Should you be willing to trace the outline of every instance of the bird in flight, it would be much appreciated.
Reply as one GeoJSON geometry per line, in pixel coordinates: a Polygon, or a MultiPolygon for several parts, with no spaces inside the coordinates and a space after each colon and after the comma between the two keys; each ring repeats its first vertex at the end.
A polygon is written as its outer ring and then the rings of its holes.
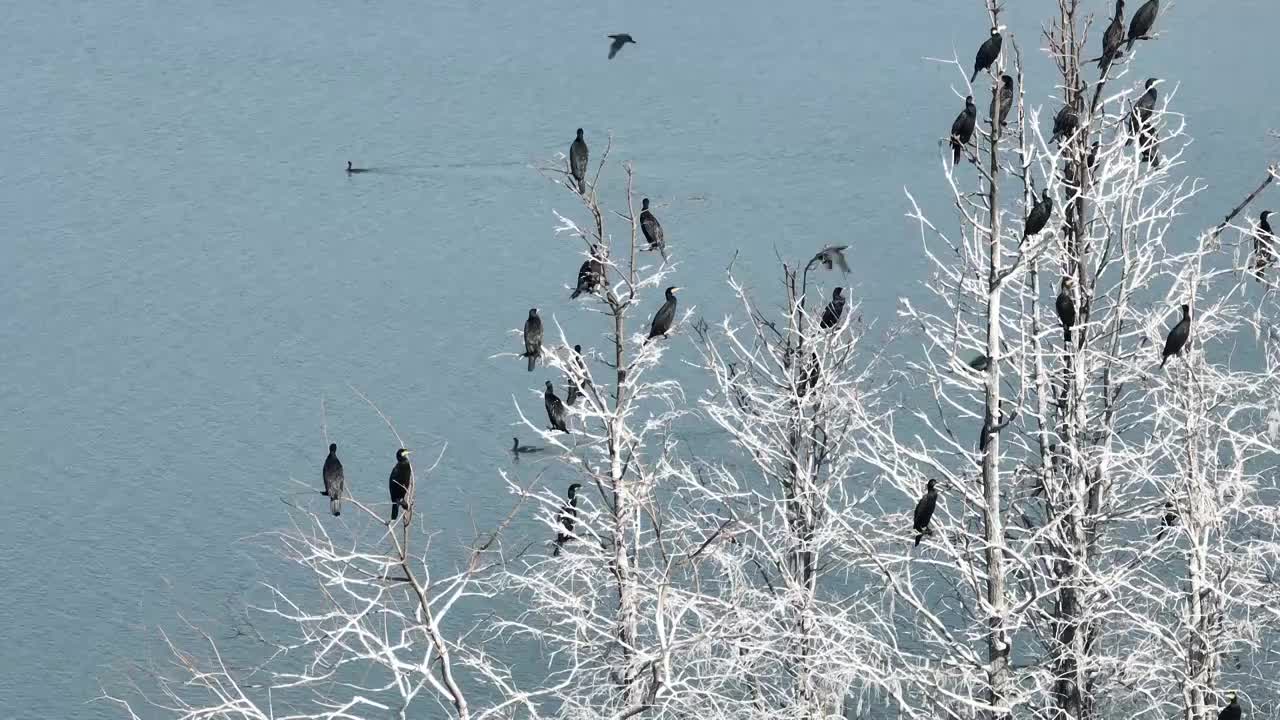
{"type": "Polygon", "coordinates": [[[629,34],[623,33],[621,34],[613,34],[608,36],[612,41],[610,46],[608,58],[613,59],[623,47],[627,43],[637,44],[629,34]]]}

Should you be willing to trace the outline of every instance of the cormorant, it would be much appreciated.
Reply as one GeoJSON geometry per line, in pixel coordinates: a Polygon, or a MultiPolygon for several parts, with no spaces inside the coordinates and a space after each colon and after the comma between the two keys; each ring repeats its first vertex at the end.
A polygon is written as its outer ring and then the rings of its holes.
{"type": "Polygon", "coordinates": [[[543,335],[543,325],[536,308],[531,308],[524,327],[524,338],[525,352],[521,355],[528,358],[528,371],[533,372],[537,361],[541,355],[543,335]]]}
{"type": "Polygon", "coordinates": [[[566,405],[573,406],[582,393],[580,387],[584,389],[591,384],[585,364],[581,356],[581,345],[575,345],[573,362],[582,379],[580,381],[576,379],[572,373],[570,374],[566,401],[566,405]]]}
{"type": "Polygon", "coordinates": [[[582,128],[577,128],[576,137],[571,146],[569,155],[570,169],[580,194],[585,195],[586,186],[585,179],[588,164],[589,150],[584,138],[582,128]]]}
{"type": "Polygon", "coordinates": [[[967,365],[972,369],[979,372],[983,372],[987,370],[989,366],[989,357],[981,353],[968,361],[967,365]]]}
{"type": "Polygon", "coordinates": [[[841,272],[846,274],[850,272],[850,268],[844,255],[843,251],[847,249],[847,245],[839,246],[828,246],[815,255],[814,260],[821,262],[827,270],[831,270],[838,266],[841,272]]]}
{"type": "Polygon", "coordinates": [[[913,529],[917,533],[914,545],[918,546],[928,529],[932,517],[935,511],[938,497],[935,479],[929,479],[927,485],[927,491],[917,502],[914,510],[913,529]]]}
{"type": "Polygon", "coordinates": [[[544,397],[544,405],[552,428],[563,432],[568,433],[566,421],[566,410],[564,405],[560,398],[555,395],[553,385],[551,381],[546,381],[544,397]]]}
{"type": "Polygon", "coordinates": [[[1014,96],[1013,78],[1007,74],[1001,76],[1001,84],[997,91],[996,98],[993,102],[991,113],[992,118],[1001,128],[1006,125],[1008,115],[1013,106],[1014,96]]]}
{"type": "Polygon", "coordinates": [[[1125,39],[1125,33],[1123,17],[1124,7],[1124,0],[1116,0],[1115,13],[1103,36],[1103,51],[1098,63],[1104,78],[1110,65],[1121,52],[1121,47],[1125,39]]]}
{"type": "Polygon", "coordinates": [[[1069,104],[1063,106],[1056,115],[1054,121],[1051,142],[1059,142],[1066,141],[1074,134],[1078,127],[1079,123],[1079,118],[1069,104]]]}
{"type": "Polygon", "coordinates": [[[535,446],[520,445],[518,438],[513,437],[513,446],[511,451],[515,454],[524,454],[541,452],[543,448],[535,446]]]}
{"type": "Polygon", "coordinates": [[[1149,0],[1134,14],[1130,22],[1126,52],[1130,52],[1138,39],[1149,39],[1148,35],[1156,20],[1159,10],[1159,0],[1149,0]]]}
{"type": "Polygon", "coordinates": [[[1182,318],[1168,333],[1162,354],[1161,368],[1164,368],[1165,364],[1170,357],[1180,354],[1188,340],[1191,323],[1189,304],[1181,304],[1182,318]]]}
{"type": "Polygon", "coordinates": [[[846,299],[843,294],[843,287],[836,287],[833,292],[832,298],[825,308],[820,321],[820,328],[825,329],[830,328],[838,324],[842,315],[846,299]]]}
{"type": "Polygon", "coordinates": [[[999,55],[1002,44],[1002,37],[997,27],[992,27],[989,38],[984,41],[976,53],[973,73],[970,80],[971,84],[976,80],[976,76],[981,72],[990,68],[999,55]]]}
{"type": "Polygon", "coordinates": [[[559,514],[559,522],[563,529],[557,533],[553,556],[558,556],[561,551],[563,544],[573,539],[573,531],[576,525],[577,513],[577,494],[581,484],[574,483],[569,486],[567,493],[567,502],[563,505],[559,514]]]}
{"type": "Polygon", "coordinates": [[[1064,274],[1060,286],[1060,290],[1056,299],[1055,306],[1057,314],[1063,328],[1064,342],[1069,344],[1072,340],[1072,329],[1076,321],[1076,309],[1071,291],[1074,284],[1074,277],[1064,274]]]}
{"type": "Polygon", "coordinates": [[[1273,211],[1266,210],[1261,213],[1258,228],[1254,236],[1254,253],[1252,268],[1257,271],[1260,279],[1267,267],[1275,260],[1276,252],[1276,238],[1269,222],[1269,217],[1273,211]]]}
{"type": "Polygon", "coordinates": [[[613,34],[608,36],[612,41],[609,51],[608,58],[613,59],[626,43],[636,44],[629,34],[624,33],[620,34],[613,34]]]}
{"type": "Polygon", "coordinates": [[[640,216],[640,225],[644,236],[649,243],[648,250],[664,250],[665,244],[663,230],[659,222],[649,209],[649,199],[645,197],[642,201],[642,210],[640,216]]]}
{"type": "Polygon", "coordinates": [[[330,497],[330,509],[333,516],[340,516],[341,499],[344,489],[344,474],[343,467],[336,454],[337,447],[336,443],[330,443],[328,454],[323,464],[322,473],[323,484],[325,488],[322,494],[330,497]]]}
{"type": "Polygon", "coordinates": [[[348,160],[346,171],[348,174],[352,174],[361,173],[367,172],[367,169],[361,168],[357,168],[353,167],[352,162],[348,160]]]}
{"type": "MultiPolygon", "coordinates": [[[[1157,91],[1154,85],[1159,81],[1155,78],[1148,78],[1145,82],[1145,91],[1134,104],[1128,120],[1128,127],[1131,133],[1141,136],[1143,130],[1149,127],[1149,122],[1157,100],[1157,91]]],[[[1126,144],[1132,143],[1131,137],[1126,144]]]]}
{"type": "Polygon", "coordinates": [[[591,247],[591,257],[582,263],[579,269],[576,288],[571,295],[571,299],[575,299],[582,293],[592,293],[603,279],[604,275],[604,266],[600,259],[600,247],[597,243],[591,247]]]}
{"type": "Polygon", "coordinates": [[[1053,209],[1053,202],[1048,189],[1043,188],[1041,199],[1037,201],[1025,219],[1023,239],[1037,235],[1044,229],[1051,217],[1053,209]]]}
{"type": "Polygon", "coordinates": [[[389,481],[389,489],[392,506],[391,511],[391,521],[396,520],[402,507],[406,512],[406,523],[412,502],[413,486],[413,473],[408,457],[411,451],[401,448],[396,452],[396,463],[390,474],[389,481]]]}
{"type": "Polygon", "coordinates": [[[1222,708],[1217,716],[1219,720],[1241,720],[1242,716],[1242,710],[1238,703],[1238,694],[1232,691],[1228,705],[1222,708]]]}
{"type": "Polygon", "coordinates": [[[677,304],[675,292],[680,288],[674,286],[666,288],[665,295],[666,301],[655,314],[652,321],[650,333],[646,342],[660,336],[665,336],[669,331],[674,323],[677,304]]]}
{"type": "Polygon", "coordinates": [[[971,140],[975,128],[976,118],[976,108],[971,95],[965,98],[965,108],[956,118],[951,126],[950,139],[950,144],[953,151],[953,165],[959,163],[963,147],[968,145],[971,140]]]}

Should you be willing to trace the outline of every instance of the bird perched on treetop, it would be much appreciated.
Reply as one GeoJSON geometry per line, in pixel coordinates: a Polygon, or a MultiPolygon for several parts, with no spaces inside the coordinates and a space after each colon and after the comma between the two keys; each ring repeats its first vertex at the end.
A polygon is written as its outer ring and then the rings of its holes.
{"type": "Polygon", "coordinates": [[[601,248],[598,243],[591,246],[591,256],[581,264],[577,279],[577,285],[571,295],[571,300],[576,298],[583,293],[593,293],[604,277],[605,270],[601,258],[601,248]]]}
{"type": "Polygon", "coordinates": [[[392,505],[391,514],[391,521],[396,520],[402,507],[406,512],[405,523],[409,520],[408,512],[412,504],[413,482],[412,468],[408,458],[411,451],[401,448],[396,452],[396,463],[390,474],[389,481],[389,492],[392,505]]]}
{"type": "Polygon", "coordinates": [[[970,80],[971,85],[975,80],[978,74],[990,68],[998,57],[1002,46],[1002,37],[997,26],[990,29],[990,35],[979,48],[975,57],[973,73],[970,80]]]}
{"type": "Polygon", "coordinates": [[[825,329],[830,328],[838,324],[842,315],[846,299],[843,294],[843,287],[836,287],[833,292],[832,298],[825,308],[820,321],[820,328],[825,329]]]}
{"type": "Polygon", "coordinates": [[[1191,324],[1189,304],[1181,304],[1182,318],[1168,333],[1162,354],[1161,369],[1170,357],[1180,354],[1188,340],[1191,324]]]}
{"type": "Polygon", "coordinates": [[[322,468],[322,478],[325,489],[322,493],[330,498],[330,509],[333,516],[340,516],[341,500],[345,484],[343,467],[336,455],[337,444],[332,442],[329,446],[329,451],[322,468]]]}
{"type": "Polygon", "coordinates": [[[612,40],[609,51],[608,58],[613,59],[623,47],[627,43],[636,44],[630,35],[625,33],[613,34],[607,36],[612,40]]]}
{"type": "Polygon", "coordinates": [[[524,327],[524,338],[525,352],[521,355],[528,358],[528,371],[533,371],[537,361],[541,355],[541,349],[543,338],[543,325],[536,308],[531,308],[524,327]]]}
{"type": "Polygon", "coordinates": [[[589,150],[584,138],[583,128],[577,128],[576,137],[571,146],[569,156],[570,170],[578,190],[581,194],[585,195],[586,186],[585,179],[589,158],[589,150]]]}
{"type": "Polygon", "coordinates": [[[1149,33],[1155,22],[1159,11],[1159,0],[1148,0],[1134,15],[1130,22],[1126,52],[1131,51],[1137,40],[1142,39],[1149,39],[1149,33]]]}
{"type": "Polygon", "coordinates": [[[651,329],[646,342],[660,336],[665,336],[671,328],[674,322],[677,305],[676,292],[679,288],[674,285],[665,290],[665,302],[654,315],[651,325],[651,329]]]}
{"type": "Polygon", "coordinates": [[[963,147],[967,146],[971,140],[974,132],[976,121],[976,107],[971,95],[965,98],[965,107],[952,123],[949,140],[953,153],[953,165],[959,163],[963,147]]]}
{"type": "Polygon", "coordinates": [[[1114,15],[1103,36],[1103,52],[1098,62],[1102,75],[1105,76],[1111,64],[1120,53],[1125,39],[1125,33],[1123,17],[1124,7],[1124,0],[1117,0],[1114,15]]]}
{"type": "Polygon", "coordinates": [[[1055,308],[1063,328],[1064,342],[1068,343],[1072,342],[1072,329],[1076,321],[1076,309],[1071,291],[1075,281],[1072,276],[1064,275],[1060,285],[1060,290],[1056,299],[1055,308]]]}
{"type": "MultiPolygon", "coordinates": [[[[1145,82],[1145,91],[1135,102],[1127,122],[1128,128],[1133,135],[1141,136],[1145,130],[1150,128],[1150,122],[1157,99],[1158,92],[1155,86],[1158,82],[1158,78],[1148,78],[1145,82]]],[[[1133,136],[1127,140],[1126,145],[1133,143],[1133,136]]]]}
{"type": "Polygon", "coordinates": [[[913,528],[916,533],[915,543],[917,547],[928,530],[931,519],[935,511],[938,497],[935,479],[929,479],[927,485],[927,491],[918,501],[914,509],[913,522],[913,528]]]}

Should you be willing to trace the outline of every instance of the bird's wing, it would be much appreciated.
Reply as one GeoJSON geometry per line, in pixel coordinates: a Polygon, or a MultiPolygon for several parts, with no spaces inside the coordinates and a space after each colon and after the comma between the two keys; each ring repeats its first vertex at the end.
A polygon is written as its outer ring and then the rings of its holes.
{"type": "Polygon", "coordinates": [[[615,39],[613,43],[611,44],[608,55],[608,59],[612,59],[616,56],[622,45],[621,41],[615,39]]]}

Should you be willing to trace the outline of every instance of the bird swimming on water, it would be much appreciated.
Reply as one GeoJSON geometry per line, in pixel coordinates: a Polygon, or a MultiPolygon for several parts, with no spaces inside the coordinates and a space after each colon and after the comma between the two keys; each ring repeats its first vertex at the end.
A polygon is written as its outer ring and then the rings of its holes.
{"type": "Polygon", "coordinates": [[[936,480],[932,478],[928,480],[926,493],[920,498],[916,504],[913,515],[913,528],[916,533],[915,546],[919,545],[924,536],[929,530],[929,525],[936,508],[938,497],[938,492],[936,488],[936,480]]]}
{"type": "Polygon", "coordinates": [[[361,168],[357,168],[353,167],[352,162],[348,160],[346,171],[349,174],[354,174],[367,172],[367,169],[361,168]]]}
{"type": "Polygon", "coordinates": [[[1242,709],[1238,703],[1238,694],[1232,691],[1228,705],[1222,708],[1217,716],[1219,720],[1241,720],[1242,716],[1242,709]]]}
{"type": "Polygon", "coordinates": [[[625,33],[620,34],[612,34],[607,36],[612,40],[609,51],[608,58],[613,59],[623,47],[627,43],[637,44],[630,35],[625,33]]]}
{"type": "Polygon", "coordinates": [[[1165,364],[1170,357],[1180,354],[1188,341],[1191,324],[1189,304],[1181,304],[1182,318],[1168,333],[1162,354],[1162,361],[1160,367],[1164,368],[1165,364]]]}
{"type": "Polygon", "coordinates": [[[1072,329],[1076,321],[1077,314],[1071,290],[1075,283],[1074,277],[1065,274],[1061,281],[1060,288],[1055,304],[1056,311],[1063,329],[1065,343],[1072,343],[1072,329]]]}
{"type": "Polygon", "coordinates": [[[651,325],[651,329],[646,342],[660,336],[665,336],[671,328],[674,322],[677,305],[676,292],[679,288],[672,285],[665,290],[665,302],[654,315],[651,325]]]}
{"type": "Polygon", "coordinates": [[[532,372],[542,352],[543,330],[543,325],[536,308],[531,308],[524,327],[524,340],[525,350],[522,356],[528,358],[528,371],[532,372]]]}
{"type": "Polygon", "coordinates": [[[827,329],[832,327],[839,323],[841,317],[843,312],[846,300],[842,287],[836,287],[833,292],[832,298],[824,310],[820,322],[820,328],[827,329]]]}
{"type": "Polygon", "coordinates": [[[333,516],[340,516],[341,500],[344,489],[344,472],[343,467],[336,454],[337,444],[332,442],[329,446],[329,451],[322,468],[322,476],[324,487],[323,495],[330,497],[330,509],[333,516]]]}
{"type": "Polygon", "coordinates": [[[1254,252],[1251,266],[1257,273],[1260,280],[1267,267],[1274,262],[1276,255],[1276,238],[1268,219],[1273,214],[1271,210],[1266,210],[1261,213],[1258,228],[1254,235],[1254,252]]]}
{"type": "Polygon", "coordinates": [[[1138,39],[1149,39],[1149,33],[1155,22],[1159,11],[1159,0],[1148,0],[1133,16],[1130,22],[1126,52],[1132,51],[1134,45],[1138,39]]]}
{"type": "Polygon", "coordinates": [[[589,158],[589,150],[584,138],[583,128],[577,128],[576,137],[571,146],[569,155],[570,169],[579,193],[585,195],[586,186],[585,179],[589,158]]]}
{"type": "Polygon", "coordinates": [[[406,512],[405,521],[408,522],[408,513],[412,504],[413,484],[413,471],[407,455],[412,452],[401,447],[396,454],[396,463],[389,476],[389,492],[392,505],[391,512],[391,521],[396,520],[402,507],[406,512]]]}
{"type": "Polygon", "coordinates": [[[543,448],[536,446],[521,445],[517,437],[513,437],[513,446],[511,452],[518,455],[523,454],[542,452],[543,448]]]}
{"type": "Polygon", "coordinates": [[[562,432],[568,433],[566,418],[566,409],[559,397],[555,395],[553,384],[551,381],[546,381],[544,396],[544,404],[551,427],[562,432]]]}
{"type": "Polygon", "coordinates": [[[1104,78],[1113,61],[1120,55],[1125,38],[1125,33],[1123,16],[1124,8],[1124,0],[1116,0],[1115,13],[1103,36],[1103,51],[1098,63],[1104,78]]]}
{"type": "Polygon", "coordinates": [[[664,234],[660,223],[649,209],[650,203],[649,198],[643,198],[642,203],[642,210],[640,216],[640,224],[642,232],[649,244],[648,250],[665,250],[664,234]]]}
{"type": "Polygon", "coordinates": [[[1002,37],[997,26],[990,29],[990,35],[979,48],[975,57],[973,73],[970,80],[971,85],[975,80],[978,74],[990,68],[999,55],[1002,45],[1002,37]]]}
{"type": "Polygon", "coordinates": [[[1025,219],[1023,239],[1037,235],[1043,230],[1052,216],[1053,202],[1047,188],[1043,188],[1041,198],[1035,204],[1025,219]]]}
{"type": "Polygon", "coordinates": [[[960,160],[963,147],[967,146],[971,140],[974,132],[976,121],[976,109],[972,95],[965,97],[965,107],[952,123],[949,140],[953,153],[953,165],[958,164],[960,160]]]}
{"type": "Polygon", "coordinates": [[[558,531],[552,556],[558,556],[564,544],[572,539],[577,517],[577,494],[582,484],[578,483],[572,483],[567,490],[567,501],[562,507],[559,514],[559,521],[563,531],[558,531]]]}
{"type": "Polygon", "coordinates": [[[571,295],[571,300],[576,298],[583,293],[593,293],[604,277],[604,266],[600,259],[601,255],[601,249],[599,244],[593,244],[591,250],[591,257],[582,263],[579,269],[576,288],[571,295]]]}

